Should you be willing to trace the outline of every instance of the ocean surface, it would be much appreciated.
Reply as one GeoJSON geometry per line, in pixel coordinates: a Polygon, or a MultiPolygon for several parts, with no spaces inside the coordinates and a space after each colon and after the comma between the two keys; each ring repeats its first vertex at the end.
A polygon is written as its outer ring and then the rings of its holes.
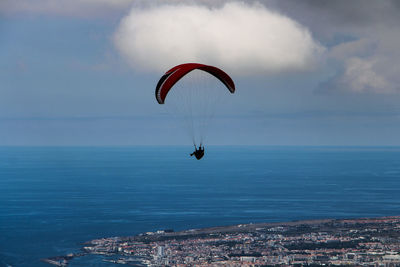
{"type": "MultiPolygon", "coordinates": [[[[206,155],[200,162],[189,156],[193,147],[166,147],[0,147],[0,266],[20,266],[33,267],[50,265],[40,262],[41,258],[78,252],[82,243],[95,238],[132,235],[148,231],[171,228],[175,230],[256,222],[269,222],[329,218],[346,218],[400,215],[400,147],[374,147],[370,148],[344,147],[206,147],[206,155]]],[[[70,266],[118,266],[103,262],[100,257],[82,257],[72,261],[70,266]]]]}

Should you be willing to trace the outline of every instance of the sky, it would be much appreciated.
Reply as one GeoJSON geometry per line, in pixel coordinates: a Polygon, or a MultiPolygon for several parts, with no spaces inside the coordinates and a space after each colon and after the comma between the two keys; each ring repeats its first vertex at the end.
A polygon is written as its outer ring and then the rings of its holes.
{"type": "Polygon", "coordinates": [[[207,144],[214,145],[383,146],[400,145],[400,30],[400,3],[395,0],[345,0],[329,1],[307,0],[263,0],[257,1],[193,0],[1,0],[0,5],[0,146],[98,146],[131,145],[191,145],[191,141],[175,117],[165,112],[165,107],[158,104],[154,96],[155,87],[160,77],[171,67],[184,62],[198,62],[216,66],[228,72],[235,82],[237,90],[218,106],[207,136],[207,144]]]}

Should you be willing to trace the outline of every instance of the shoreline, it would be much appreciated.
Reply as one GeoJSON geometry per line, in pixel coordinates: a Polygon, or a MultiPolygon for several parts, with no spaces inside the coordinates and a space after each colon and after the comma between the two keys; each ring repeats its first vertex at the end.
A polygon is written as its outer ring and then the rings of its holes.
{"type": "MultiPolygon", "coordinates": [[[[358,236],[350,233],[364,232],[368,229],[376,229],[373,231],[378,233],[380,229],[387,229],[391,231],[398,231],[400,237],[400,216],[384,216],[386,217],[335,219],[297,220],[295,221],[256,223],[211,227],[195,229],[189,229],[176,232],[172,230],[161,230],[143,233],[131,236],[111,237],[91,240],[82,244],[81,252],[69,254],[65,256],[48,257],[40,261],[57,266],[68,266],[69,262],[75,258],[90,255],[101,255],[108,258],[102,260],[122,264],[131,264],[139,261],[145,266],[170,262],[184,262],[188,257],[179,259],[180,250],[175,251],[169,248],[176,246],[177,248],[186,243],[193,247],[192,256],[198,249],[197,245],[192,245],[198,243],[203,250],[211,243],[228,244],[232,243],[239,244],[244,240],[258,238],[258,242],[264,242],[268,244],[281,243],[280,247],[287,250],[286,260],[276,264],[284,266],[285,261],[290,262],[290,246],[300,246],[306,244],[311,247],[317,245],[318,249],[328,249],[331,244],[358,251],[357,245],[365,243],[362,236],[355,238],[337,238],[345,236],[358,236]],[[325,244],[307,237],[311,234],[315,236],[322,235],[318,238],[328,238],[325,244]],[[287,243],[283,236],[289,238],[303,236],[294,243],[287,243]]],[[[228,253],[226,249],[221,251],[218,261],[227,260],[231,263],[236,261],[241,266],[243,260],[248,258],[252,261],[260,261],[262,256],[265,261],[270,260],[267,251],[254,246],[254,250],[250,249],[245,253],[228,253]]],[[[204,265],[204,252],[195,257],[204,265]]],[[[275,246],[271,245],[270,249],[275,250],[275,246]]]]}

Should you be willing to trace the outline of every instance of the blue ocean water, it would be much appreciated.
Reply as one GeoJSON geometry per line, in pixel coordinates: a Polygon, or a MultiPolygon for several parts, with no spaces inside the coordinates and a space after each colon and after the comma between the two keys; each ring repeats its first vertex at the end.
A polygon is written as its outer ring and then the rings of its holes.
{"type": "MultiPolygon", "coordinates": [[[[206,147],[205,158],[199,161],[189,157],[192,147],[67,147],[0,147],[0,266],[51,266],[41,262],[40,258],[78,252],[82,242],[102,237],[132,235],[143,232],[169,228],[176,230],[243,223],[328,218],[344,218],[400,215],[400,148],[377,147],[369,148],[345,147],[206,147]]],[[[97,257],[82,257],[71,262],[71,266],[110,266],[97,257]]]]}

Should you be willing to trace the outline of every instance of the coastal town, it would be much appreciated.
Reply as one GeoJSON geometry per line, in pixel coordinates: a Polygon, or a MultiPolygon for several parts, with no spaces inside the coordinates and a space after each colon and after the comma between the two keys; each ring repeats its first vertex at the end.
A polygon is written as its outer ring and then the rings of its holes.
{"type": "Polygon", "coordinates": [[[400,216],[368,219],[348,219],[336,220],[332,219],[281,223],[270,223],[244,224],[231,226],[189,230],[177,232],[170,230],[161,230],[128,237],[117,237],[98,239],[86,242],[79,253],[47,258],[42,261],[58,266],[68,266],[69,262],[75,258],[91,254],[103,255],[103,261],[117,264],[133,266],[372,266],[400,266],[400,216]]]}

